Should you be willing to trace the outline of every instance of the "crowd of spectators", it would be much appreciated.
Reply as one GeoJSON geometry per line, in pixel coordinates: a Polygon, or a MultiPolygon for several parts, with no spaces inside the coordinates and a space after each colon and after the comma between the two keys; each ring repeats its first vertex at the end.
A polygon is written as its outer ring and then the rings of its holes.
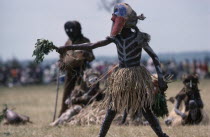
{"type": "Polygon", "coordinates": [[[56,65],[57,64],[53,63],[49,65],[38,65],[31,61],[26,63],[21,63],[15,59],[13,60],[4,62],[0,62],[0,87],[1,85],[5,86],[10,87],[21,85],[38,84],[48,84],[55,80],[56,78],[56,65]]]}
{"type": "MultiPolygon", "coordinates": [[[[51,84],[49,83],[55,82],[57,69],[56,62],[49,64],[44,64],[38,65],[32,62],[22,63],[15,59],[8,61],[0,61],[0,86],[5,86],[10,87],[22,85],[39,84],[51,84]]],[[[184,74],[190,74],[195,73],[202,79],[206,78],[210,78],[210,58],[206,58],[202,60],[189,60],[187,59],[180,62],[176,62],[175,60],[162,60],[161,62],[161,66],[165,74],[172,74],[174,75],[174,79],[181,79],[184,74]]],[[[118,63],[116,62],[109,62],[109,63],[105,61],[94,61],[91,65],[94,69],[98,70],[101,74],[105,73],[114,65],[118,63]]],[[[142,63],[152,74],[156,73],[156,71],[152,60],[150,59],[143,59],[142,63]]]]}
{"type": "MultiPolygon", "coordinates": [[[[186,59],[180,62],[176,62],[175,60],[169,60],[161,61],[161,68],[162,68],[164,73],[167,74],[172,74],[174,75],[174,79],[182,79],[182,76],[185,74],[196,74],[198,75],[200,79],[209,78],[210,78],[210,60],[206,58],[207,59],[201,60],[190,60],[186,59]]],[[[151,59],[149,59],[145,64],[145,65],[150,72],[152,73],[156,73],[155,68],[151,59]]]]}

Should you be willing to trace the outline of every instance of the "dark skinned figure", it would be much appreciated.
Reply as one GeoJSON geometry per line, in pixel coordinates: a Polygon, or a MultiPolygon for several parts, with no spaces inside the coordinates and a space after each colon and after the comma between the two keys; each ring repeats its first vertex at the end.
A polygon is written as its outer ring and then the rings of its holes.
{"type": "MultiPolygon", "coordinates": [[[[70,96],[73,89],[74,89],[75,85],[79,85],[83,86],[84,89],[85,87],[83,81],[82,83],[82,78],[83,72],[87,67],[92,60],[94,60],[94,56],[92,50],[77,50],[73,51],[67,51],[60,54],[59,66],[61,70],[66,72],[65,82],[64,87],[64,91],[61,108],[60,115],[68,109],[68,105],[65,104],[65,100],[70,96]]],[[[65,46],[68,46],[72,44],[78,44],[91,42],[85,37],[84,37],[81,31],[81,26],[79,22],[75,21],[69,21],[65,23],[64,27],[65,31],[69,38],[66,43],[65,46]]]]}
{"type": "Polygon", "coordinates": [[[166,125],[176,126],[177,125],[193,125],[200,124],[205,118],[205,122],[208,122],[208,118],[205,114],[203,110],[204,105],[200,95],[200,91],[198,88],[198,82],[199,84],[198,76],[196,75],[185,75],[184,78],[183,82],[184,86],[180,92],[176,95],[175,99],[175,103],[174,108],[167,119],[165,121],[166,125]]]}
{"type": "Polygon", "coordinates": [[[159,60],[157,56],[148,44],[150,37],[149,35],[138,30],[137,26],[138,19],[143,20],[145,17],[142,15],[138,17],[136,13],[127,3],[118,3],[114,8],[114,12],[111,19],[113,23],[111,32],[111,36],[108,37],[104,40],[94,43],[81,44],[63,47],[60,47],[58,51],[61,53],[67,50],[88,50],[100,47],[105,46],[111,43],[115,43],[118,51],[119,66],[110,76],[108,81],[108,85],[106,93],[105,102],[108,106],[108,109],[100,130],[99,137],[105,137],[115,116],[116,116],[117,112],[123,113],[125,109],[126,113],[128,113],[132,115],[141,109],[143,115],[150,124],[152,128],[159,137],[167,137],[166,133],[163,133],[158,121],[154,115],[151,110],[152,105],[154,102],[154,95],[153,90],[154,86],[152,82],[151,74],[146,70],[146,68],[140,65],[141,54],[143,49],[148,53],[153,60],[155,65],[158,76],[158,84],[161,91],[164,92],[167,88],[166,82],[164,82],[159,60]]]}

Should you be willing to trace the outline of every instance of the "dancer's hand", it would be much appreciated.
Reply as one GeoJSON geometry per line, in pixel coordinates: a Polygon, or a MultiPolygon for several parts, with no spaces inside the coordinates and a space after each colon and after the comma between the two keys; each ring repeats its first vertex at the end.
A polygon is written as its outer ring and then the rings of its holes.
{"type": "Polygon", "coordinates": [[[62,54],[66,52],[67,50],[67,46],[62,46],[58,48],[57,51],[59,54],[62,54]]]}
{"type": "Polygon", "coordinates": [[[158,82],[159,88],[161,91],[162,92],[166,91],[168,87],[167,84],[163,79],[164,78],[158,78],[158,82]]]}
{"type": "Polygon", "coordinates": [[[181,114],[182,119],[186,119],[187,115],[183,113],[184,114],[181,114]]]}

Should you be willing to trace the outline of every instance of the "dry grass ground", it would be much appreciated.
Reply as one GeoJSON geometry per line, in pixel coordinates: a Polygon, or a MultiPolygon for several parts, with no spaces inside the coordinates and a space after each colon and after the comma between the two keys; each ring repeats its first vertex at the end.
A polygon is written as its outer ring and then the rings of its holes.
{"type": "MultiPolygon", "coordinates": [[[[7,104],[11,108],[16,108],[15,111],[22,114],[28,115],[34,123],[25,125],[17,126],[8,126],[0,125],[0,137],[96,137],[99,131],[100,126],[83,126],[85,127],[77,126],[70,126],[50,127],[49,124],[52,121],[53,111],[55,100],[55,85],[48,86],[32,86],[24,87],[8,88],[4,88],[0,87],[0,110],[2,110],[3,104],[7,104]]],[[[162,118],[160,119],[163,129],[169,136],[174,137],[210,137],[210,126],[180,126],[172,128],[164,126],[162,118]]],[[[155,134],[149,126],[116,126],[112,125],[112,126],[108,133],[107,137],[155,137],[155,134]]],[[[201,95],[205,104],[205,109],[210,116],[210,80],[203,80],[199,86],[201,90],[201,95]]],[[[175,82],[170,84],[167,93],[167,97],[174,96],[182,87],[182,82],[175,82]]],[[[61,88],[59,96],[59,101],[61,101],[62,92],[61,88]]],[[[169,109],[171,109],[173,105],[169,104],[169,109]]]]}

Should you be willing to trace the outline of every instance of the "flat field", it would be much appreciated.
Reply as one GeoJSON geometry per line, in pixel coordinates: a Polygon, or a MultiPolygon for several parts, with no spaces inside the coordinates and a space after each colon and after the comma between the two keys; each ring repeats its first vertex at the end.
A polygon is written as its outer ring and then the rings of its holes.
{"type": "MultiPolygon", "coordinates": [[[[20,87],[8,88],[0,87],[0,111],[3,107],[3,104],[7,104],[11,108],[15,108],[15,111],[21,114],[24,114],[29,116],[33,122],[33,124],[22,125],[18,126],[10,126],[0,125],[0,137],[97,137],[100,127],[100,125],[92,126],[68,126],[50,127],[49,124],[52,120],[55,100],[56,89],[56,85],[48,85],[46,86],[32,86],[20,87]]],[[[164,131],[171,137],[210,137],[210,126],[187,126],[169,127],[165,126],[162,119],[160,119],[161,124],[164,131]]],[[[149,126],[118,126],[112,125],[108,133],[107,137],[155,137],[155,134],[149,126]]],[[[204,102],[205,106],[205,110],[210,116],[210,80],[201,80],[199,87],[201,90],[201,96],[204,102]]],[[[170,84],[169,83],[169,88],[167,91],[167,96],[170,97],[175,95],[182,87],[182,82],[175,82],[170,84]]],[[[60,105],[62,94],[62,87],[59,93],[59,99],[58,110],[60,109],[60,105]]],[[[171,111],[172,106],[169,102],[168,106],[171,111]]]]}

